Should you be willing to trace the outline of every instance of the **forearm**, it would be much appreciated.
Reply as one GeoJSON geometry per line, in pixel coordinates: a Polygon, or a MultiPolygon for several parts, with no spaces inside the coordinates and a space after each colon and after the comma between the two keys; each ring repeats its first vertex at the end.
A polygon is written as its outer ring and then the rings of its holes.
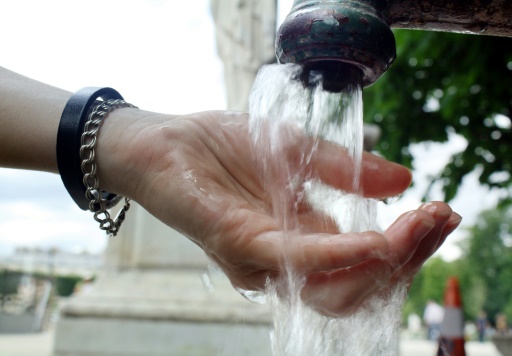
{"type": "Polygon", "coordinates": [[[37,170],[57,173],[56,152],[56,139],[60,117],[64,107],[71,94],[66,91],[25,77],[0,67],[0,166],[4,167],[37,170]]]}
{"type": "MultiPolygon", "coordinates": [[[[60,119],[63,111],[72,93],[34,80],[0,67],[0,167],[45,171],[58,173],[56,146],[60,119]]],[[[166,120],[171,116],[146,112],[138,109],[117,109],[108,115],[99,133],[96,148],[97,175],[100,181],[100,188],[111,192],[134,197],[134,183],[140,179],[141,171],[140,166],[144,166],[143,157],[135,142],[147,147],[153,137],[146,137],[147,142],[135,139],[155,123],[166,120]]]]}

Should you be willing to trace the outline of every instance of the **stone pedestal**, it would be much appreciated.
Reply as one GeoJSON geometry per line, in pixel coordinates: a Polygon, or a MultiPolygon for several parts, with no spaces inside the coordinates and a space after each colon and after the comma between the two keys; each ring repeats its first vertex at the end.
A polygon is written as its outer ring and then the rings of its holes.
{"type": "MultiPolygon", "coordinates": [[[[56,355],[91,356],[111,355],[122,356],[138,355],[157,356],[183,356],[187,355],[202,356],[221,355],[238,356],[242,355],[253,356],[264,356],[271,355],[268,343],[260,343],[264,338],[268,338],[268,332],[265,327],[257,326],[242,325],[235,328],[233,325],[225,324],[186,322],[171,323],[146,320],[126,320],[121,323],[117,320],[105,320],[98,327],[98,320],[93,318],[83,318],[79,324],[80,338],[74,338],[60,339],[56,349],[56,355]],[[75,343],[83,345],[80,351],[64,351],[76,349],[75,343]]],[[[76,327],[67,320],[61,324],[62,328],[76,327]]]]}
{"type": "Polygon", "coordinates": [[[187,239],[154,219],[141,208],[135,205],[121,233],[110,241],[106,258],[107,266],[90,289],[72,298],[62,305],[60,319],[57,325],[54,351],[56,356],[73,355],[240,355],[271,355],[269,334],[270,314],[267,306],[251,303],[234,290],[227,278],[220,272],[208,268],[208,261],[201,250],[187,239]]]}

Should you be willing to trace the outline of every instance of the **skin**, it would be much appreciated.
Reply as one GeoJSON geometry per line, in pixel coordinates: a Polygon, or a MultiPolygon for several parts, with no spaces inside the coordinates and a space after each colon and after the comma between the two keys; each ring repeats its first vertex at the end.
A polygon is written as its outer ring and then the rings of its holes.
{"type": "MultiPolygon", "coordinates": [[[[155,113],[123,107],[112,112],[102,124],[96,149],[100,188],[131,198],[160,220],[185,235],[203,249],[207,255],[219,265],[235,287],[250,290],[264,290],[267,277],[278,278],[285,270],[281,245],[284,232],[276,224],[270,195],[262,183],[257,168],[261,164],[251,153],[247,114],[221,111],[212,111],[179,116],[155,113]]],[[[306,206],[301,206],[298,212],[300,244],[287,246],[287,261],[308,279],[301,293],[305,301],[327,316],[340,316],[352,312],[371,295],[384,292],[396,284],[409,282],[422,265],[439,247],[460,222],[462,218],[443,202],[431,202],[401,216],[384,232],[338,233],[331,222],[306,206]]],[[[57,173],[55,146],[59,118],[70,93],[32,80],[0,68],[0,166],[39,170],[57,173]]],[[[357,187],[365,196],[379,199],[395,196],[406,190],[411,181],[411,174],[406,168],[365,152],[363,159],[361,187],[357,187]]],[[[309,172],[325,183],[339,189],[352,191],[352,161],[343,148],[321,141],[308,167],[309,172]]],[[[306,137],[292,135],[293,139],[284,143],[284,156],[292,168],[299,163],[299,148],[312,143],[306,137]]]]}

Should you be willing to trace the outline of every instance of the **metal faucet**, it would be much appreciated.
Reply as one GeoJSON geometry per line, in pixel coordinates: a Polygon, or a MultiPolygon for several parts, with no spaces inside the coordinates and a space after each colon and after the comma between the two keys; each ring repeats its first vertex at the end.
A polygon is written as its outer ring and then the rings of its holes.
{"type": "Polygon", "coordinates": [[[506,0],[295,0],[291,10],[278,31],[276,39],[276,55],[280,63],[302,63],[306,70],[302,80],[307,84],[310,71],[318,71],[324,73],[324,89],[338,92],[348,85],[358,83],[364,87],[370,86],[384,74],[396,57],[396,49],[395,40],[391,28],[402,28],[491,35],[512,37],[512,1],[506,0]]]}

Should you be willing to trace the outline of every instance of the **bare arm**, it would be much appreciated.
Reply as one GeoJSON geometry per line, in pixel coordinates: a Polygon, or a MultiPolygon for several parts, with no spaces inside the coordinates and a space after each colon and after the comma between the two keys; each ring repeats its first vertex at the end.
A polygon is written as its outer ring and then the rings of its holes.
{"type": "Polygon", "coordinates": [[[0,166],[11,168],[38,170],[57,173],[57,167],[55,150],[58,125],[62,111],[71,93],[55,87],[41,83],[0,67],[0,166]]]}

